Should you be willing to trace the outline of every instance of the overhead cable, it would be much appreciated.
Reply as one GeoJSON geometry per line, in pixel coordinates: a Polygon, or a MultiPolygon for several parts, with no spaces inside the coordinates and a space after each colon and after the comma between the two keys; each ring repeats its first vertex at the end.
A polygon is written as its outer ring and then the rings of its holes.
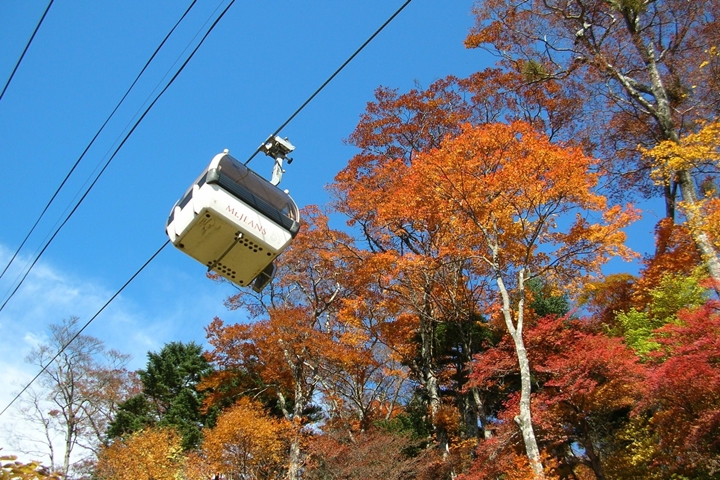
{"type": "Polygon", "coordinates": [[[193,0],[190,5],[168,33],[147,61],[130,86],[99,129],[95,134],[60,184],[21,243],[5,267],[0,275],[0,279],[3,277],[47,211],[78,165],[124,101],[155,57],[174,31],[194,6],[197,0],[193,0]]]}
{"type": "MultiPolygon", "coordinates": [[[[157,256],[170,242],[168,240],[152,255],[108,301],[77,333],[74,337],[67,342],[60,350],[41,370],[15,397],[11,402],[0,411],[0,416],[6,412],[10,407],[40,376],[48,367],[82,332],[87,327],[157,256]]],[[[341,67],[279,128],[275,131],[274,136],[281,131],[328,83],[388,24],[413,0],[407,0],[400,9],[393,14],[341,67]]],[[[108,161],[109,163],[152,106],[179,74],[200,46],[199,44],[191,55],[163,90],[143,114],[108,161]]],[[[215,22],[203,38],[202,42],[234,2],[234,0],[232,0],[215,22]]],[[[246,163],[253,159],[251,156],[246,163]]],[[[86,193],[78,204],[85,198],[86,193]]],[[[7,302],[0,308],[0,312],[7,302]]],[[[107,168],[107,163],[103,169],[107,168]]],[[[77,206],[70,215],[74,212],[77,206]]]]}
{"type": "Polygon", "coordinates": [[[104,310],[158,255],[170,242],[168,240],[125,282],[122,286],[84,325],[81,329],[61,347],[59,351],[47,362],[35,376],[0,412],[0,416],[6,412],[10,407],[47,369],[67,348],[104,310]]]}
{"type": "Polygon", "coordinates": [[[16,287],[0,307],[1,312],[23,283],[34,266],[49,246],[60,231],[77,210],[117,154],[142,121],[157,102],[177,78],[187,65],[215,27],[234,3],[236,0],[231,0],[229,3],[213,23],[197,45],[167,84],[145,110],[125,136],[88,188],[65,219],[55,231],[36,257],[33,261],[30,267],[25,273],[16,287]]]}
{"type": "MultiPolygon", "coordinates": [[[[404,4],[377,29],[351,56],[324,82],[298,109],[279,127],[273,133],[270,138],[274,137],[298,115],[315,97],[322,90],[341,72],[372,40],[406,7],[412,0],[407,0],[404,4]]],[[[262,150],[262,144],[248,159],[244,164],[246,165],[262,150]]]]}
{"type": "Polygon", "coordinates": [[[49,10],[52,5],[54,0],[50,0],[50,1],[37,25],[24,49],[12,71],[11,74],[2,90],[0,93],[0,100],[1,100],[9,86],[24,57],[30,46],[35,36],[40,28],[49,10]]]}

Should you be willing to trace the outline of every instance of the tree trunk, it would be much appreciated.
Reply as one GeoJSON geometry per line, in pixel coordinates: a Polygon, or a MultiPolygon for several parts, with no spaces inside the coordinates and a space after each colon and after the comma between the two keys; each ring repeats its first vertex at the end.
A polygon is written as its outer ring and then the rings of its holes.
{"type": "Polygon", "coordinates": [[[710,275],[713,280],[713,288],[720,297],[720,260],[712,242],[702,228],[704,221],[694,207],[697,205],[698,199],[695,184],[690,174],[687,170],[677,171],[678,183],[682,194],[683,200],[690,205],[684,211],[690,226],[690,231],[694,241],[704,261],[710,275]]]}
{"type": "Polygon", "coordinates": [[[482,438],[486,439],[490,439],[492,436],[492,431],[488,428],[489,424],[487,417],[487,414],[484,401],[483,401],[477,388],[473,388],[471,389],[474,400],[475,405],[477,409],[477,416],[476,420],[482,427],[482,438]]]}
{"type": "Polygon", "coordinates": [[[591,467],[596,476],[597,480],[606,480],[600,459],[596,453],[592,443],[589,439],[588,441],[583,443],[585,450],[587,456],[590,461],[591,467]]]}
{"type": "Polygon", "coordinates": [[[440,398],[438,388],[438,381],[435,372],[436,368],[435,363],[435,326],[433,313],[428,301],[429,293],[424,296],[420,318],[421,350],[421,366],[422,380],[428,396],[429,407],[433,419],[439,408],[440,404],[440,398]]]}
{"type": "Polygon", "coordinates": [[[438,447],[443,453],[444,457],[449,450],[449,441],[447,433],[444,428],[438,428],[436,421],[436,417],[441,405],[441,401],[439,393],[439,383],[436,375],[434,343],[435,339],[435,326],[432,318],[432,314],[429,313],[425,315],[421,315],[421,326],[420,324],[422,348],[421,349],[421,367],[422,379],[428,398],[428,405],[430,413],[432,427],[437,439],[438,447]]]}
{"type": "Polygon", "coordinates": [[[290,411],[284,397],[280,391],[278,391],[278,396],[281,408],[286,419],[291,422],[296,429],[290,442],[288,458],[287,476],[287,480],[299,480],[301,477],[302,455],[300,440],[300,436],[301,422],[303,411],[309,399],[303,387],[304,362],[300,360],[293,362],[291,354],[283,347],[284,354],[294,377],[294,402],[292,411],[290,411]]]}
{"type": "Polygon", "coordinates": [[[66,479],[69,473],[70,465],[70,458],[73,447],[74,431],[74,421],[72,415],[66,426],[66,432],[64,441],[65,445],[65,450],[63,460],[63,475],[66,479]]]}
{"type": "Polygon", "coordinates": [[[429,300],[430,279],[426,279],[425,288],[421,297],[417,301],[416,307],[419,314],[420,352],[419,357],[416,361],[416,367],[420,377],[421,386],[425,389],[427,396],[427,405],[430,416],[432,428],[436,435],[440,448],[445,447],[447,442],[445,434],[436,428],[435,418],[441,405],[438,380],[436,374],[435,353],[435,334],[436,336],[434,313],[429,300]]]}
{"type": "MultiPolygon", "coordinates": [[[[293,409],[290,411],[284,395],[279,390],[277,393],[280,407],[286,420],[292,423],[297,430],[294,434],[290,442],[288,457],[287,474],[286,476],[287,480],[299,480],[301,476],[302,455],[300,441],[300,422],[297,421],[301,419],[304,406],[306,402],[305,396],[300,385],[296,383],[295,388],[295,395],[293,409]]],[[[292,369],[297,373],[297,368],[292,369]]]]}
{"type": "MultiPolygon", "coordinates": [[[[644,62],[650,82],[650,90],[655,102],[653,106],[617,69],[610,65],[607,67],[620,82],[628,93],[638,104],[647,109],[655,119],[664,138],[679,143],[679,138],[666,88],[663,82],[657,63],[657,56],[654,45],[650,43],[644,44],[640,33],[639,18],[630,19],[626,13],[626,24],[634,45],[644,62]]],[[[720,258],[708,236],[699,228],[703,223],[695,209],[698,202],[697,188],[689,171],[685,170],[676,171],[676,180],[681,192],[682,198],[688,205],[684,212],[690,225],[690,233],[700,253],[712,279],[716,293],[720,296],[720,258]]],[[[674,199],[672,205],[666,204],[666,214],[674,213],[674,199]]],[[[667,187],[664,193],[668,194],[667,187]]]]}
{"type": "Polygon", "coordinates": [[[514,419],[520,428],[522,433],[528,459],[536,478],[544,478],[543,467],[532,423],[531,408],[531,381],[530,366],[521,332],[517,331],[515,335],[511,335],[514,343],[521,376],[521,384],[520,413],[514,419]]]}
{"type": "Polygon", "coordinates": [[[287,476],[288,480],[297,480],[301,478],[301,459],[300,436],[298,431],[294,436],[292,440],[290,445],[289,458],[289,463],[287,476]]]}
{"type": "Polygon", "coordinates": [[[544,472],[540,454],[533,428],[531,410],[531,373],[529,361],[522,336],[524,309],[524,270],[520,269],[518,283],[519,298],[517,308],[517,322],[513,321],[509,295],[500,274],[497,274],[496,279],[502,298],[502,310],[505,322],[514,344],[521,377],[521,395],[519,408],[520,412],[514,419],[521,430],[528,459],[536,479],[544,479],[544,472]]]}
{"type": "Polygon", "coordinates": [[[665,202],[665,217],[675,221],[675,213],[676,193],[674,188],[670,185],[665,185],[663,191],[663,195],[665,202]]]}

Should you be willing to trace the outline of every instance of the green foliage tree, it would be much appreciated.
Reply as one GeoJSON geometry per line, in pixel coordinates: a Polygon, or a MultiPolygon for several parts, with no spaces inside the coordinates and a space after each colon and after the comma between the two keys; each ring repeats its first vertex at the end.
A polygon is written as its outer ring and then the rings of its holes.
{"type": "Polygon", "coordinates": [[[661,347],[656,338],[658,334],[656,330],[666,325],[678,322],[677,312],[685,309],[692,310],[699,307],[707,301],[707,289],[700,284],[705,275],[703,269],[696,269],[692,275],[688,276],[676,274],[668,274],[662,277],[658,286],[649,291],[650,302],[644,309],[640,310],[633,308],[625,312],[619,312],[616,317],[617,325],[612,331],[625,337],[626,343],[642,358],[661,347]]]}
{"type": "Polygon", "coordinates": [[[196,388],[202,377],[212,371],[212,367],[203,355],[202,347],[195,343],[172,342],[165,345],[159,353],[148,352],[147,368],[138,372],[142,385],[142,393],[129,399],[120,405],[118,412],[107,432],[109,438],[119,437],[138,431],[148,426],[170,426],[176,428],[182,436],[182,445],[184,449],[190,449],[198,445],[202,437],[202,428],[208,420],[208,416],[201,412],[203,395],[196,388]]]}
{"type": "Polygon", "coordinates": [[[533,278],[528,281],[526,285],[531,297],[528,307],[540,318],[549,315],[562,316],[566,314],[570,311],[570,302],[567,294],[555,294],[551,289],[550,285],[538,278],[533,278]]]}

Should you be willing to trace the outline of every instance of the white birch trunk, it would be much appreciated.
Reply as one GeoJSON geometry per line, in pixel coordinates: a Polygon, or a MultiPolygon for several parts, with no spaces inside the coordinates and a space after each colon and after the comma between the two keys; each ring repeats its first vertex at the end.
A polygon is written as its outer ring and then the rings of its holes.
{"type": "Polygon", "coordinates": [[[505,322],[514,344],[521,376],[521,395],[519,408],[521,412],[514,418],[521,431],[528,459],[536,479],[543,479],[544,475],[542,461],[533,428],[531,410],[531,376],[530,365],[522,335],[523,327],[524,303],[524,270],[520,270],[518,277],[519,283],[518,288],[520,297],[518,301],[517,312],[517,322],[513,320],[509,294],[499,273],[495,278],[502,297],[502,310],[505,322]]]}
{"type": "MultiPolygon", "coordinates": [[[[644,43],[640,33],[641,29],[638,17],[632,19],[626,16],[626,25],[634,47],[643,60],[650,83],[649,90],[655,100],[654,104],[644,96],[636,86],[640,83],[625,75],[617,68],[610,63],[605,63],[605,69],[618,80],[629,95],[633,99],[653,116],[664,137],[679,144],[679,136],[673,119],[672,110],[657,62],[657,54],[652,42],[644,43]]],[[[676,172],[676,181],[680,189],[683,200],[690,206],[684,212],[691,226],[690,233],[700,253],[712,279],[716,293],[720,296],[720,258],[711,240],[701,228],[703,221],[699,218],[695,208],[698,202],[697,188],[689,170],[680,170],[676,172]]]]}

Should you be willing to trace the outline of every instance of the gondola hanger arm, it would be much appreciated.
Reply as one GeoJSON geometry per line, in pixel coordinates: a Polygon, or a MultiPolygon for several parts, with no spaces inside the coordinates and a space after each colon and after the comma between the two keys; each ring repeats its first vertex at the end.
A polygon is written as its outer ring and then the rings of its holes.
{"type": "Polygon", "coordinates": [[[282,178],[282,174],[285,172],[283,168],[283,161],[287,160],[288,164],[292,163],[292,158],[288,157],[288,154],[296,148],[291,144],[287,138],[282,138],[276,135],[275,136],[271,135],[259,148],[260,151],[273,158],[275,162],[272,173],[271,184],[277,186],[280,182],[282,178]]]}

